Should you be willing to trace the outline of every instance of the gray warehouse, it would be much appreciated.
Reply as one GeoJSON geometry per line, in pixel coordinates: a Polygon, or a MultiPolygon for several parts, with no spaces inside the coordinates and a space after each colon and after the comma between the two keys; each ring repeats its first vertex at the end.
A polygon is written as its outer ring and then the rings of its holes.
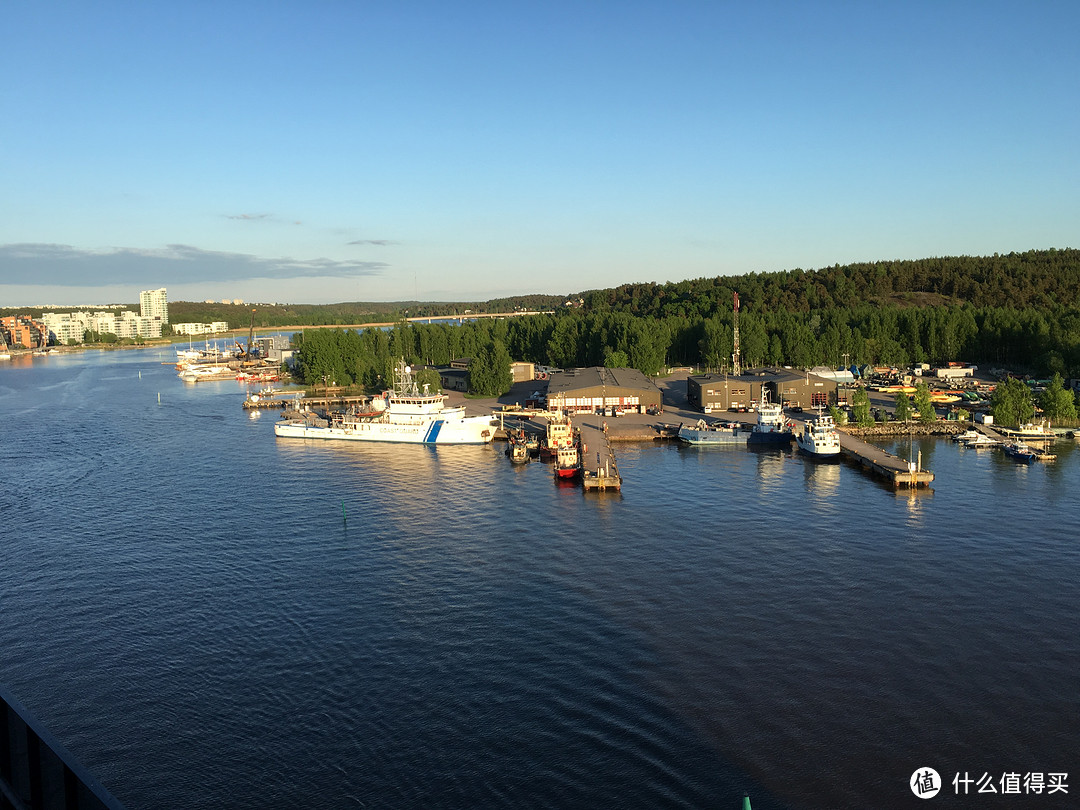
{"type": "Polygon", "coordinates": [[[595,412],[602,408],[619,408],[625,410],[645,412],[649,408],[660,409],[662,398],[661,391],[652,380],[636,369],[591,367],[573,369],[552,373],[548,382],[548,408],[563,408],[572,411],[595,412]]]}
{"type": "Polygon", "coordinates": [[[690,405],[708,413],[714,411],[751,409],[760,401],[762,389],[766,391],[769,401],[780,402],[786,407],[798,407],[809,409],[843,403],[846,399],[846,392],[840,391],[836,381],[786,369],[774,370],[752,370],[738,376],[708,374],[688,377],[687,382],[687,397],[690,405]]]}

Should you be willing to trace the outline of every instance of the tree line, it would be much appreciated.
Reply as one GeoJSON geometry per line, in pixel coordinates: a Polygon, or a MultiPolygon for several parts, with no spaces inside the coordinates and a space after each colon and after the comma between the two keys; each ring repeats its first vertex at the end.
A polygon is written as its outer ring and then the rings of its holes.
{"type": "MultiPolygon", "coordinates": [[[[734,326],[733,293],[740,293],[740,354],[744,365],[881,365],[938,364],[958,360],[1025,371],[1041,376],[1080,377],[1080,251],[1069,249],[985,257],[959,257],[837,266],[813,272],[799,270],[658,284],[632,284],[581,293],[582,307],[557,307],[553,314],[471,322],[459,326],[400,322],[389,330],[365,329],[351,337],[315,337],[317,330],[299,338],[302,376],[309,383],[326,373],[370,386],[386,380],[394,358],[442,366],[462,356],[480,360],[480,368],[490,368],[491,354],[558,367],[591,366],[631,366],[651,376],[670,366],[691,365],[721,370],[731,365],[734,326]],[[322,350],[336,341],[339,348],[324,356],[322,350]]],[[[355,318],[356,313],[340,306],[319,308],[335,318],[355,318]]],[[[499,299],[498,306],[509,309],[520,299],[499,299]]],[[[530,300],[536,306],[563,299],[530,300]]]]}

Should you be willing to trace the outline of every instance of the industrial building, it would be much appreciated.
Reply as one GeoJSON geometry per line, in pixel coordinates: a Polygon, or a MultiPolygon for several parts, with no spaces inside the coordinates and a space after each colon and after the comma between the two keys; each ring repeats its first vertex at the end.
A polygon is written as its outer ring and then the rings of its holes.
{"type": "Polygon", "coordinates": [[[760,401],[763,388],[770,402],[780,402],[786,407],[809,409],[847,403],[847,392],[840,388],[836,380],[819,377],[813,374],[786,369],[747,370],[740,376],[710,374],[687,377],[687,398],[690,405],[706,413],[729,410],[738,411],[751,409],[760,401]]]}
{"type": "MultiPolygon", "coordinates": [[[[468,391],[468,368],[472,361],[471,358],[459,358],[450,362],[449,368],[438,369],[444,389],[460,391],[464,392],[468,391]]],[[[513,383],[523,382],[533,380],[536,376],[536,367],[534,363],[522,361],[513,361],[510,365],[510,370],[513,383]]]]}
{"type": "Polygon", "coordinates": [[[590,367],[569,369],[551,374],[548,381],[547,400],[549,409],[561,408],[571,411],[584,411],[592,413],[609,408],[643,413],[649,409],[659,410],[662,402],[662,392],[652,380],[636,369],[619,368],[590,367]]]}

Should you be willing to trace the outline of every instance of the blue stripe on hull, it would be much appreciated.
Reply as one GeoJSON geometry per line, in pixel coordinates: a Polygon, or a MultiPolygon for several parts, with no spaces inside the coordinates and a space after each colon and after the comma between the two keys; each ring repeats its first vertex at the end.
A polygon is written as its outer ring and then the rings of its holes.
{"type": "Polygon", "coordinates": [[[436,443],[439,434],[443,424],[443,420],[436,420],[431,424],[423,441],[423,443],[427,443],[432,444],[436,443]]]}

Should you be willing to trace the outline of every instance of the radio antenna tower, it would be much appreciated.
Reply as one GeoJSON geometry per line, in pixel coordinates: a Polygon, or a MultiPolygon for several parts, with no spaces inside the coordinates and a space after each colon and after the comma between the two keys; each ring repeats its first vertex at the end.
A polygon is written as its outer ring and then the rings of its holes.
{"type": "Polygon", "coordinates": [[[733,361],[732,372],[733,376],[741,376],[740,348],[739,329],[738,316],[739,318],[739,300],[738,293],[734,292],[733,331],[733,353],[732,357],[733,361]]]}

